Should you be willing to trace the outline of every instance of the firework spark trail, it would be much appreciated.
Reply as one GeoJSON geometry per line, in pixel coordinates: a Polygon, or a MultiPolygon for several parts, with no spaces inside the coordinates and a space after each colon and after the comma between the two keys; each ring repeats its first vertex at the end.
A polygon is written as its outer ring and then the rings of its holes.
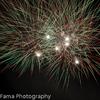
{"type": "Polygon", "coordinates": [[[31,69],[31,73],[33,70],[35,65],[38,65],[40,70],[42,69],[40,68],[46,65],[48,69],[49,73],[51,77],[56,76],[61,81],[64,77],[64,84],[66,83],[67,79],[69,79],[71,75],[81,78],[81,74],[85,74],[86,78],[89,72],[94,76],[95,79],[94,71],[96,71],[99,75],[100,55],[100,24],[98,23],[100,20],[100,5],[99,0],[96,4],[94,0],[56,0],[57,1],[51,0],[37,0],[39,1],[33,0],[23,0],[23,2],[20,0],[1,0],[0,3],[0,8],[2,8],[0,14],[0,55],[1,63],[2,63],[6,62],[7,64],[13,66],[10,68],[17,69],[22,75],[27,69],[31,69]]]}

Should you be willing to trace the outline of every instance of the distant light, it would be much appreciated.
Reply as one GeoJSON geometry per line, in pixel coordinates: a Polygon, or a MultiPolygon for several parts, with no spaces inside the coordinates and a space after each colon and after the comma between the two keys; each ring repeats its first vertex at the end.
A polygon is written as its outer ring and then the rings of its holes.
{"type": "Polygon", "coordinates": [[[50,35],[46,35],[46,39],[50,39],[50,35]]]}
{"type": "Polygon", "coordinates": [[[78,59],[76,57],[75,59],[75,64],[79,64],[80,63],[78,59]]]}
{"type": "Polygon", "coordinates": [[[42,52],[38,51],[35,52],[35,53],[37,57],[41,57],[42,56],[42,52]]]}
{"type": "Polygon", "coordinates": [[[69,42],[65,42],[65,46],[68,47],[70,46],[70,43],[69,42]]]}
{"type": "Polygon", "coordinates": [[[70,37],[68,36],[66,36],[65,39],[65,41],[69,42],[70,41],[70,37]]]}
{"type": "Polygon", "coordinates": [[[59,45],[58,47],[57,45],[55,48],[56,51],[59,51],[60,49],[59,45]]]}

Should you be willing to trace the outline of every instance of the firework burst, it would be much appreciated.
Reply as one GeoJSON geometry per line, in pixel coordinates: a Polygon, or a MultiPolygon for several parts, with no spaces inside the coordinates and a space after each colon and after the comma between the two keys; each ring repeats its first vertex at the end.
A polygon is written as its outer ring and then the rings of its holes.
{"type": "Polygon", "coordinates": [[[66,80],[69,79],[70,75],[81,77],[81,75],[85,75],[87,77],[88,73],[90,72],[94,77],[95,78],[94,74],[95,70],[99,75],[100,59],[100,26],[98,22],[100,21],[100,5],[99,1],[95,3],[95,0],[54,0],[22,0],[24,1],[18,0],[1,0],[0,3],[0,8],[2,8],[0,14],[0,55],[1,63],[2,63],[6,62],[9,69],[9,64],[12,69],[17,69],[19,70],[21,74],[26,70],[30,68],[32,72],[34,68],[34,66],[38,65],[40,71],[41,67],[46,66],[48,70],[50,77],[57,76],[57,79],[61,80],[64,79],[64,83],[66,83],[66,80]]]}

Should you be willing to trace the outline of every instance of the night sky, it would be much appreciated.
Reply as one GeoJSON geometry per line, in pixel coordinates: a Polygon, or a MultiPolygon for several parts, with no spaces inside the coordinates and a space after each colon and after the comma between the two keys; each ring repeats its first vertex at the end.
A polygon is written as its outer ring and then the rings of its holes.
{"type": "MultiPolygon", "coordinates": [[[[10,69],[5,70],[2,72],[0,72],[0,94],[8,94],[10,95],[19,93],[22,94],[46,94],[51,95],[51,99],[49,100],[100,100],[100,76],[96,73],[94,73],[96,78],[96,80],[95,81],[94,77],[90,74],[87,79],[83,76],[81,79],[81,85],[79,79],[75,78],[75,80],[71,75],[69,82],[68,87],[63,87],[63,83],[61,83],[58,87],[58,81],[53,78],[49,80],[48,75],[44,74],[46,73],[46,70],[42,71],[39,72],[38,67],[36,64],[34,71],[31,75],[30,70],[28,70],[25,72],[20,76],[18,70],[14,70],[10,69]]],[[[4,63],[5,64],[0,64],[0,71],[3,68],[5,68],[6,64],[4,63]]],[[[0,11],[4,10],[2,9],[4,8],[0,8],[0,11]]],[[[98,22],[97,22],[98,24],[100,23],[98,22]]],[[[30,1],[31,3],[31,0],[30,1]]]]}
{"type": "Polygon", "coordinates": [[[100,98],[100,76],[96,75],[97,81],[97,83],[93,78],[93,76],[90,76],[87,80],[86,78],[82,78],[82,83],[81,86],[79,80],[70,80],[70,83],[68,88],[63,88],[59,86],[57,89],[57,81],[52,80],[48,81],[48,77],[42,73],[38,73],[38,71],[34,71],[33,75],[30,75],[29,72],[25,72],[22,76],[18,77],[17,78],[18,74],[14,71],[9,70],[7,71],[6,71],[0,74],[0,93],[9,94],[14,94],[18,93],[25,94],[51,94],[52,96],[51,95],[51,100],[99,100],[100,98]]]}

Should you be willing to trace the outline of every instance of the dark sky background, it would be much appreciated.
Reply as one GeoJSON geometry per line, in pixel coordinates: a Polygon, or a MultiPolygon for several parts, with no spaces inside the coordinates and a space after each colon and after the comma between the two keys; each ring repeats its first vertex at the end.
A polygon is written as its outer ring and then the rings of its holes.
{"type": "Polygon", "coordinates": [[[82,78],[82,84],[81,86],[79,80],[70,80],[69,87],[65,89],[59,86],[57,89],[57,81],[52,80],[48,81],[48,77],[43,74],[44,73],[39,73],[36,71],[35,70],[32,76],[28,73],[30,72],[26,72],[21,76],[19,78],[17,77],[18,73],[14,72],[16,71],[6,70],[6,71],[0,74],[0,93],[9,94],[14,94],[18,93],[25,94],[51,94],[52,96],[51,100],[100,100],[100,76],[96,75],[96,77],[98,81],[98,83],[96,83],[96,82],[90,74],[90,78],[89,76],[88,81],[86,78],[82,78]]]}

